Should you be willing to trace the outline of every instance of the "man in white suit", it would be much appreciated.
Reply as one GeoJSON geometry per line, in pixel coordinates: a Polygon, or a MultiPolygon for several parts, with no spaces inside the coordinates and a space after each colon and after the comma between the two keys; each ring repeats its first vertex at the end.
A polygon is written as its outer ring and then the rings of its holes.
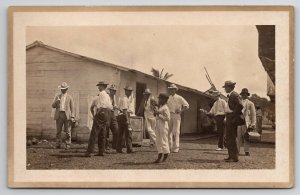
{"type": "Polygon", "coordinates": [[[61,140],[62,142],[61,135],[62,130],[63,126],[66,133],[66,137],[65,141],[66,145],[66,149],[70,149],[71,139],[71,122],[75,120],[74,117],[74,102],[72,96],[67,93],[69,86],[66,82],[64,82],[58,87],[61,91],[61,93],[56,95],[52,104],[52,108],[55,108],[55,111],[54,120],[56,120],[56,126],[57,130],[56,139],[56,148],[60,148],[61,146],[61,140]]]}
{"type": "Polygon", "coordinates": [[[237,142],[238,152],[240,152],[240,148],[242,144],[243,142],[244,144],[244,151],[246,156],[250,156],[249,147],[250,149],[250,143],[246,140],[244,136],[248,129],[255,129],[256,123],[256,111],[254,103],[247,98],[251,95],[250,94],[247,88],[243,88],[240,94],[240,95],[242,98],[243,109],[242,112],[245,118],[245,121],[246,123],[247,124],[238,126],[237,135],[237,142]]]}
{"type": "Polygon", "coordinates": [[[174,84],[172,84],[168,87],[169,91],[169,95],[170,94],[167,104],[168,107],[171,115],[170,114],[169,129],[169,140],[170,150],[174,153],[178,153],[179,151],[179,139],[180,133],[181,115],[185,110],[189,109],[189,105],[187,101],[181,96],[175,93],[178,91],[178,87],[174,84]]]}

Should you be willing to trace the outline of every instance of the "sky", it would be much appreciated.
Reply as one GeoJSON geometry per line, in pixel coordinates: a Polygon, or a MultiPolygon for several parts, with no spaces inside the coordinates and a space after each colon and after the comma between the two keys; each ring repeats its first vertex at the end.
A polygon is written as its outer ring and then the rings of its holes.
{"type": "Polygon", "coordinates": [[[231,80],[236,82],[236,91],[240,92],[242,88],[248,88],[250,93],[257,94],[262,97],[267,97],[267,74],[264,69],[258,56],[258,33],[255,26],[85,26],[67,27],[27,27],[27,36],[26,43],[29,44],[37,40],[49,45],[78,54],[130,68],[138,70],[151,75],[151,67],[162,70],[175,75],[168,80],[182,85],[204,91],[211,87],[205,76],[204,66],[206,67],[215,86],[224,94],[223,85],[226,80],[231,80]]]}

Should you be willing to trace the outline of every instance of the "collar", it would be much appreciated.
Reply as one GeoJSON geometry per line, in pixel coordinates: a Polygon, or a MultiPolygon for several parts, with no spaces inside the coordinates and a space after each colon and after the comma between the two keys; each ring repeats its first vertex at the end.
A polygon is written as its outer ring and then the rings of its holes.
{"type": "Polygon", "coordinates": [[[228,92],[228,98],[234,91],[233,89],[229,94],[228,92]]]}

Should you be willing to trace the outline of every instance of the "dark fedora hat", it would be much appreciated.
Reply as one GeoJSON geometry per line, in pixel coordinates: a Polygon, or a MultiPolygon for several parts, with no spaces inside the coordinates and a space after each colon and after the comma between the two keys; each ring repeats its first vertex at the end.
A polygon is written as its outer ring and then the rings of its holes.
{"type": "Polygon", "coordinates": [[[108,83],[104,81],[99,81],[101,82],[97,82],[99,83],[95,86],[101,86],[99,85],[107,86],[108,84],[108,83]]]}
{"type": "Polygon", "coordinates": [[[250,96],[250,94],[247,88],[243,88],[240,94],[241,95],[246,94],[244,95],[250,96]]]}
{"type": "Polygon", "coordinates": [[[164,93],[160,93],[158,97],[158,98],[168,100],[169,96],[168,94],[164,93]]]}
{"type": "Polygon", "coordinates": [[[235,86],[236,82],[230,81],[225,81],[225,83],[223,87],[223,88],[231,86],[235,86]]]}

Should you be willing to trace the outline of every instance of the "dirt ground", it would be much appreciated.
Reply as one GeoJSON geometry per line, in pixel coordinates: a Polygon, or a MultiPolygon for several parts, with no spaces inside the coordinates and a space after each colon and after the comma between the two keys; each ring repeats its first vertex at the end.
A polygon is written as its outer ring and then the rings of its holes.
{"type": "Polygon", "coordinates": [[[84,153],[87,147],[87,144],[72,144],[71,150],[57,149],[54,148],[55,144],[54,142],[42,142],[36,145],[28,146],[27,149],[27,169],[110,169],[275,169],[275,144],[271,142],[255,143],[251,143],[250,156],[245,156],[242,147],[239,162],[235,163],[226,163],[223,159],[227,157],[227,150],[219,151],[215,151],[217,141],[217,137],[207,137],[209,138],[196,139],[182,138],[179,153],[171,153],[167,162],[158,164],[153,163],[157,156],[156,149],[148,146],[134,147],[135,154],[118,154],[114,153],[105,155],[104,157],[94,156],[90,158],[84,157],[84,153]]]}

